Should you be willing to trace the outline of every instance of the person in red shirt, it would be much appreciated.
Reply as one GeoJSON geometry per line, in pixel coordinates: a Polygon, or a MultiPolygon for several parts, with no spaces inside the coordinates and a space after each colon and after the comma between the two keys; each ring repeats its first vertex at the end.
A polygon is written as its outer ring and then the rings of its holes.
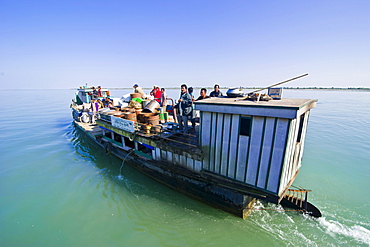
{"type": "Polygon", "coordinates": [[[102,95],[101,86],[98,86],[98,91],[97,89],[98,93],[98,97],[104,97],[102,95]]]}
{"type": "Polygon", "coordinates": [[[161,105],[161,103],[162,93],[159,87],[156,87],[154,93],[154,97],[157,102],[161,105]]]}

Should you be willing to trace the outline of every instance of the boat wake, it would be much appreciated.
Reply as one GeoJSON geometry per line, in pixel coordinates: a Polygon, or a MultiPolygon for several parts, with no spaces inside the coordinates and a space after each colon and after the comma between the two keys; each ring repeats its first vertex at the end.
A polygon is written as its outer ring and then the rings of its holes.
{"type": "Polygon", "coordinates": [[[300,246],[304,245],[311,246],[321,246],[330,243],[337,243],[343,245],[370,245],[370,230],[366,228],[370,225],[363,222],[351,222],[351,220],[345,219],[327,219],[332,216],[326,214],[328,217],[315,218],[308,215],[287,211],[284,211],[284,208],[279,205],[257,202],[253,213],[251,214],[249,219],[269,234],[273,235],[278,241],[282,241],[288,245],[300,246]],[[344,223],[339,222],[344,220],[344,223]]]}
{"type": "Polygon", "coordinates": [[[357,224],[350,226],[341,223],[335,220],[329,220],[324,217],[318,219],[317,220],[320,224],[321,229],[327,234],[328,234],[332,237],[338,239],[342,239],[344,245],[345,244],[349,243],[345,240],[349,238],[355,240],[359,243],[361,243],[366,244],[370,246],[370,230],[369,230],[362,226],[357,224]]]}

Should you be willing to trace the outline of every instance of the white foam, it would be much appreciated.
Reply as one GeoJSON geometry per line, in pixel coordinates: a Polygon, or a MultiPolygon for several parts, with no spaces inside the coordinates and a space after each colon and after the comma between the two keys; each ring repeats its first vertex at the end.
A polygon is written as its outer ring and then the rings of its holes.
{"type": "Polygon", "coordinates": [[[359,242],[361,242],[370,245],[370,230],[358,225],[348,226],[346,226],[337,221],[333,220],[328,220],[324,217],[318,219],[318,221],[325,229],[326,233],[332,236],[332,237],[336,237],[337,234],[353,238],[354,239],[359,242]]]}
{"type": "Polygon", "coordinates": [[[253,220],[253,222],[267,232],[272,234],[276,238],[285,242],[289,245],[296,245],[319,246],[324,243],[327,243],[332,241],[343,244],[355,243],[369,245],[370,247],[370,230],[367,229],[368,223],[364,221],[355,221],[344,219],[328,219],[324,217],[318,218],[314,218],[308,215],[302,215],[304,221],[300,221],[301,218],[280,210],[284,209],[279,205],[270,204],[266,205],[259,202],[255,204],[255,210],[249,220],[253,220]],[[313,233],[317,230],[320,231],[324,234],[320,237],[313,233]],[[310,228],[312,227],[312,231],[306,231],[307,227],[310,228]],[[252,217],[254,213],[256,217],[252,217]]]}
{"type": "Polygon", "coordinates": [[[297,246],[295,245],[318,246],[315,242],[309,239],[304,233],[300,232],[299,228],[294,224],[296,224],[292,216],[289,215],[284,212],[284,208],[280,205],[268,204],[267,209],[262,203],[258,201],[254,207],[256,211],[255,212],[259,216],[252,219],[256,225],[257,225],[275,237],[290,245],[297,246]]]}

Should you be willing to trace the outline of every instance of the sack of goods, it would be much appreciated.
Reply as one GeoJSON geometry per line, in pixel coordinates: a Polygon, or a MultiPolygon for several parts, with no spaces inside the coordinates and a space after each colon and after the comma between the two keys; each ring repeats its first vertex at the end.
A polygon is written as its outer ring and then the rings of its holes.
{"type": "Polygon", "coordinates": [[[129,104],[129,107],[137,109],[141,109],[142,107],[141,103],[137,102],[138,101],[131,100],[129,104]]]}

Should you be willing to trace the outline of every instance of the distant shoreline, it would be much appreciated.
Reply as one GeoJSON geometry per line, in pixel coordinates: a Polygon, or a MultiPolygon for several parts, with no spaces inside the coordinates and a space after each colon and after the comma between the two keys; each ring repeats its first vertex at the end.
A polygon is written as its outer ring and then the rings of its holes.
{"type": "MultiPolygon", "coordinates": [[[[340,91],[369,91],[370,93],[370,88],[361,87],[361,88],[350,87],[348,88],[338,88],[332,87],[328,88],[324,87],[282,87],[282,89],[287,90],[319,90],[340,91]]],[[[41,89],[0,89],[0,91],[8,91],[27,90],[31,90],[29,91],[36,90],[64,90],[66,89],[49,89],[45,88],[43,89],[39,88],[41,89]]],[[[106,89],[113,90],[133,90],[133,88],[131,87],[105,87],[106,89]]],[[[262,87],[240,87],[241,89],[246,90],[259,90],[264,88],[262,87]]],[[[180,90],[180,87],[165,87],[166,90],[180,90]]],[[[225,90],[230,89],[227,87],[220,87],[221,90],[225,90]]],[[[195,89],[199,90],[204,87],[193,87],[195,89]]],[[[213,90],[213,87],[205,87],[208,90],[213,90]]],[[[74,90],[79,89],[77,88],[70,88],[66,90],[74,90]]],[[[144,90],[150,90],[153,88],[149,88],[145,87],[144,90]]]]}
{"type": "MultiPolygon", "coordinates": [[[[282,89],[295,90],[351,90],[366,91],[370,91],[370,88],[355,88],[357,87],[342,88],[328,87],[330,88],[324,87],[281,87],[282,89]]],[[[242,89],[247,89],[254,90],[263,89],[263,87],[239,87],[242,89]]],[[[132,87],[126,88],[128,87],[123,87],[125,88],[109,88],[107,89],[114,90],[128,90],[132,89],[132,87]]],[[[176,90],[176,89],[180,90],[180,87],[165,87],[166,90],[176,90]]],[[[227,87],[220,87],[221,90],[230,89],[227,87]]],[[[199,89],[204,88],[202,87],[193,87],[193,89],[199,89]]],[[[209,89],[213,89],[213,87],[204,87],[205,88],[208,90],[209,89]]],[[[144,88],[142,89],[150,90],[153,88],[144,88]]]]}

